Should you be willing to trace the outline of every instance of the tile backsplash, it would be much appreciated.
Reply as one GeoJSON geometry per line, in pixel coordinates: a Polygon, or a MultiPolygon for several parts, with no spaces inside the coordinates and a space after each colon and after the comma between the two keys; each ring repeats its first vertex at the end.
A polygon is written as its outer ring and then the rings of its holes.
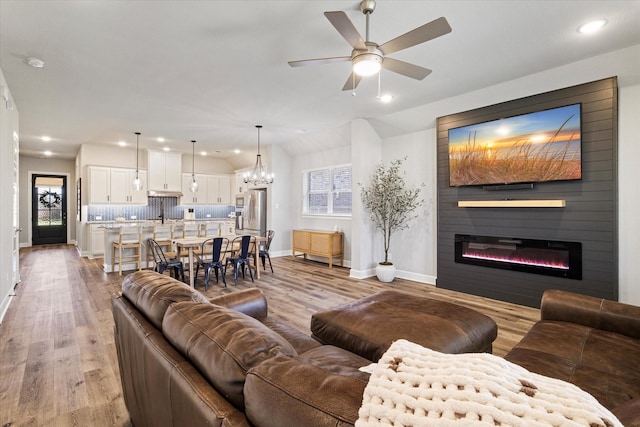
{"type": "Polygon", "coordinates": [[[185,206],[179,205],[177,197],[148,197],[148,203],[146,206],[134,205],[91,205],[87,206],[87,221],[113,221],[120,216],[128,220],[132,219],[141,220],[150,220],[159,219],[161,211],[164,208],[165,219],[183,219],[184,215],[184,209],[193,208],[196,215],[196,219],[207,218],[225,218],[236,209],[232,206],[216,205],[201,205],[185,206]]]}

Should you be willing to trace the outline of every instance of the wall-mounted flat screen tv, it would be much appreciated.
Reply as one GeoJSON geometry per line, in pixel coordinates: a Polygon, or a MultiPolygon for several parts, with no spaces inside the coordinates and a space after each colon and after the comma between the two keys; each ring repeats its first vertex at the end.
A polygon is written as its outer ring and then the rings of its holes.
{"type": "Polygon", "coordinates": [[[450,186],[497,185],[582,179],[581,148],[581,103],[516,116],[449,129],[448,134],[450,186]]]}

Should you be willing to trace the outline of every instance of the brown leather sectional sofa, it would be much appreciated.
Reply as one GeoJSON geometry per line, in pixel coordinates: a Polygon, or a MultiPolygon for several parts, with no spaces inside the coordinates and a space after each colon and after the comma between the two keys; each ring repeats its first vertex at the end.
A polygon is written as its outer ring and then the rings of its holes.
{"type": "Polygon", "coordinates": [[[112,306],[115,323],[114,332],[125,402],[135,427],[194,426],[352,426],[355,422],[369,375],[357,369],[372,362],[362,357],[332,345],[322,345],[310,337],[268,316],[266,300],[259,289],[239,291],[208,301],[202,294],[167,276],[147,270],[128,275],[123,282],[121,296],[114,295],[112,306]]]}
{"type": "Polygon", "coordinates": [[[541,301],[541,320],[534,325],[525,336],[504,358],[534,372],[573,383],[597,398],[599,402],[613,412],[624,426],[640,426],[640,307],[558,290],[546,290],[541,301]]]}
{"type": "MultiPolygon", "coordinates": [[[[322,344],[310,337],[268,316],[266,300],[260,290],[252,289],[236,292],[208,300],[200,293],[169,277],[147,270],[128,275],[123,282],[121,295],[113,295],[112,306],[115,323],[114,332],[125,402],[135,426],[255,426],[354,426],[369,375],[357,369],[369,364],[370,360],[336,346],[322,344]]],[[[531,371],[572,382],[593,395],[616,415],[625,426],[640,425],[640,308],[614,302],[558,291],[547,291],[542,299],[541,319],[505,358],[531,371]]]]}

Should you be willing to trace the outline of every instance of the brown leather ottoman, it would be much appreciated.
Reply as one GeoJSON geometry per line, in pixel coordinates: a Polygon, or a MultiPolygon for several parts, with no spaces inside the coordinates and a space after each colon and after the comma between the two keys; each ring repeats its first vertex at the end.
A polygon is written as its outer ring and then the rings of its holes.
{"type": "Polygon", "coordinates": [[[446,353],[491,352],[493,342],[497,336],[497,325],[491,318],[471,309],[446,302],[425,298],[421,298],[395,291],[383,291],[369,296],[313,315],[311,321],[312,336],[322,343],[334,345],[350,351],[376,362],[388,348],[394,340],[403,338],[431,349],[446,353]]]}

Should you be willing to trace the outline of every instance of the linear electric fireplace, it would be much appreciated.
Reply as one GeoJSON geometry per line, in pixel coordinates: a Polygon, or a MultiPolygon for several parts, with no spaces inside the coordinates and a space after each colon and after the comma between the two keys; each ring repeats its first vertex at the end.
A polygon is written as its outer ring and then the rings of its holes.
{"type": "Polygon", "coordinates": [[[582,280],[582,245],[578,242],[572,242],[502,237],[482,236],[455,234],[455,262],[460,263],[546,275],[582,280]]]}

